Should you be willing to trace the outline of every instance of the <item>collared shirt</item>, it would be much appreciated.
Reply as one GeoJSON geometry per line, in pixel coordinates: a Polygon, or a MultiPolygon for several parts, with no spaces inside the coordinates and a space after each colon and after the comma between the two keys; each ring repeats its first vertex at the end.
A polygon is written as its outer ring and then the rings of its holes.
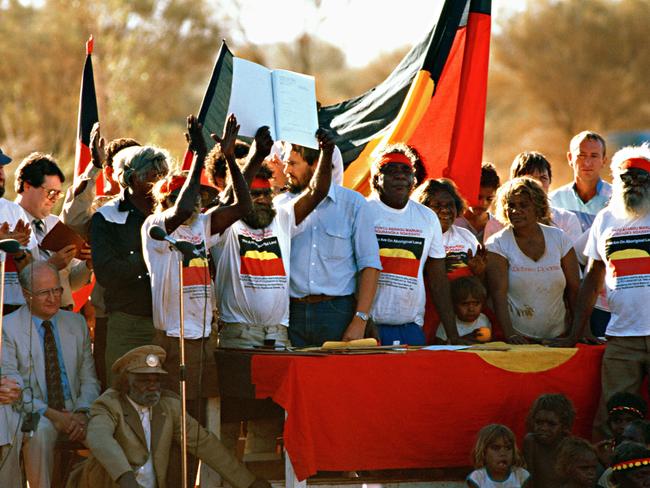
{"type": "Polygon", "coordinates": [[[146,463],[138,468],[135,472],[136,481],[144,488],[156,488],[156,478],[153,463],[153,458],[151,454],[151,408],[139,404],[134,401],[126,394],[126,397],[137,413],[138,413],[145,436],[149,453],[146,463]]]}
{"type": "Polygon", "coordinates": [[[551,204],[556,207],[571,211],[578,217],[583,232],[589,230],[595,218],[596,214],[606,206],[611,196],[612,191],[611,185],[601,179],[597,182],[596,193],[589,201],[583,202],[576,190],[575,183],[570,183],[559,188],[550,193],[551,204]]]}
{"type": "MultiPolygon", "coordinates": [[[[300,225],[292,239],[291,252],[290,297],[301,297],[313,295],[345,296],[355,293],[357,273],[365,268],[382,269],[379,257],[379,249],[374,230],[374,223],[367,203],[360,193],[335,185],[331,185],[327,196],[300,225]]],[[[290,204],[299,195],[286,193],[274,198],[275,206],[290,204]]]]}
{"type": "MultiPolygon", "coordinates": [[[[55,341],[57,349],[57,355],[61,376],[61,381],[65,400],[71,400],[72,398],[70,386],[63,358],[60,335],[59,335],[56,316],[54,316],[48,320],[52,323],[52,331],[55,341]]],[[[45,351],[45,329],[42,324],[44,320],[32,315],[32,319],[40,338],[41,345],[45,351]]],[[[47,407],[42,409],[39,413],[43,415],[47,407]]],[[[44,399],[47,403],[47,398],[44,399]]]]}
{"type": "Polygon", "coordinates": [[[133,204],[125,192],[96,211],[91,220],[91,245],[94,268],[97,280],[105,289],[105,300],[107,312],[120,311],[134,315],[152,317],[152,297],[150,279],[142,251],[141,227],[146,217],[133,204]]]}

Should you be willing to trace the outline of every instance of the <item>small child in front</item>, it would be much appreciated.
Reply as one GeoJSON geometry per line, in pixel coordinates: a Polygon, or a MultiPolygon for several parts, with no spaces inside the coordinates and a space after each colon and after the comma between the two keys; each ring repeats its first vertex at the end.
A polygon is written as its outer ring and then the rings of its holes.
{"type": "MultiPolygon", "coordinates": [[[[481,342],[486,342],[490,340],[491,336],[491,323],[487,316],[481,312],[487,297],[487,291],[479,279],[473,276],[464,276],[451,281],[450,286],[451,296],[455,314],[458,333],[460,337],[481,342]]],[[[437,337],[443,341],[446,341],[447,337],[442,324],[440,324],[437,331],[437,337]]]]}
{"type": "Polygon", "coordinates": [[[595,488],[598,477],[599,471],[602,469],[599,464],[595,448],[587,441],[578,437],[569,436],[562,441],[559,446],[555,468],[558,475],[562,480],[561,488],[595,488]]]}
{"type": "Polygon", "coordinates": [[[466,479],[468,486],[474,488],[518,488],[527,486],[530,475],[523,467],[523,460],[517,448],[514,433],[507,427],[500,424],[491,424],[484,427],[479,431],[473,453],[473,460],[475,469],[466,479]]]}
{"type": "Polygon", "coordinates": [[[562,394],[544,394],[537,398],[533,404],[527,418],[527,424],[528,434],[524,437],[523,452],[527,466],[534,481],[535,488],[557,488],[563,484],[555,469],[559,445],[563,439],[570,435],[575,417],[575,410],[570,400],[562,394]]]}

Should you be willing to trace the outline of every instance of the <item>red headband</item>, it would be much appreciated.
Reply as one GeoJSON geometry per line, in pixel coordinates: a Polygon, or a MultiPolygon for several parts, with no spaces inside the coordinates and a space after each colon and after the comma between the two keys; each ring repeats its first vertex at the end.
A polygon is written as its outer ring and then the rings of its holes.
{"type": "Polygon", "coordinates": [[[255,177],[252,182],[250,188],[251,190],[266,189],[271,189],[271,187],[270,180],[259,177],[255,177]]]}
{"type": "Polygon", "coordinates": [[[608,413],[611,414],[620,411],[624,411],[631,412],[637,415],[642,419],[644,416],[641,411],[633,407],[625,406],[616,406],[611,409],[608,413]]]}
{"type": "Polygon", "coordinates": [[[161,185],[160,190],[161,193],[167,195],[178,189],[182,187],[187,177],[183,175],[177,175],[167,180],[161,185]]]}
{"type": "Polygon", "coordinates": [[[391,153],[384,154],[378,162],[378,167],[380,168],[387,164],[392,163],[396,163],[405,164],[412,168],[413,168],[413,163],[405,154],[397,152],[389,152],[391,153]]]}
{"type": "Polygon", "coordinates": [[[650,173],[650,161],[644,158],[631,158],[624,161],[620,164],[620,168],[624,170],[624,169],[628,169],[633,168],[640,169],[650,173]]]}
{"type": "Polygon", "coordinates": [[[612,466],[612,471],[621,471],[638,468],[644,466],[650,465],[650,458],[642,458],[638,459],[630,460],[618,463],[612,466]]]}

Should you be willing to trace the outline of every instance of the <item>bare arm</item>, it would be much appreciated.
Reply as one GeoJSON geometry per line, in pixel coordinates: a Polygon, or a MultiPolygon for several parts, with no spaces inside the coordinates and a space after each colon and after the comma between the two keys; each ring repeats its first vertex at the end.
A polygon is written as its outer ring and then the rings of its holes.
{"type": "Polygon", "coordinates": [[[334,142],[330,135],[320,128],[317,133],[321,151],[317,167],[308,187],[300,196],[297,200],[294,206],[295,220],[295,224],[299,225],[316,207],[327,195],[331,184],[332,166],[332,156],[334,148],[334,142]]]}
{"type": "Polygon", "coordinates": [[[573,317],[572,329],[568,338],[553,343],[554,346],[567,347],[572,346],[584,337],[584,342],[592,343],[596,342],[588,329],[588,321],[595,303],[604,281],[606,268],[604,262],[599,260],[590,259],[587,268],[585,276],[582,281],[577,296],[575,310],[573,317]]]}
{"type": "Polygon", "coordinates": [[[508,263],[507,259],[500,255],[492,252],[488,252],[487,259],[487,275],[488,289],[491,296],[495,312],[497,319],[503,330],[506,341],[514,343],[526,343],[525,338],[515,332],[511,322],[507,304],[507,294],[509,285],[508,274],[508,263]]]}
{"type": "Polygon", "coordinates": [[[428,258],[425,264],[425,274],[432,299],[437,310],[449,341],[453,344],[462,344],[470,342],[460,338],[457,330],[450,292],[449,281],[446,273],[445,258],[428,258]]]}
{"type": "MultiPolygon", "coordinates": [[[[264,161],[270,153],[273,144],[273,140],[268,126],[262,126],[257,130],[253,144],[250,150],[250,156],[247,162],[242,169],[242,174],[247,185],[250,187],[252,180],[257,174],[264,161]]],[[[233,186],[229,185],[224,191],[221,200],[222,204],[229,205],[233,203],[233,186]]]]}
{"type": "Polygon", "coordinates": [[[226,160],[231,177],[232,183],[234,190],[234,201],[231,205],[214,207],[207,212],[211,219],[211,234],[219,234],[235,222],[248,214],[252,209],[252,203],[249,188],[242,174],[237,165],[234,153],[235,144],[239,128],[235,115],[231,113],[226,122],[223,138],[219,138],[214,134],[212,134],[213,139],[221,145],[222,152],[226,160]]]}
{"type": "Polygon", "coordinates": [[[566,283],[565,290],[565,295],[571,320],[572,320],[575,314],[578,291],[580,286],[579,267],[575,250],[572,248],[561,260],[561,265],[565,278],[566,283]]]}
{"type": "MultiPolygon", "coordinates": [[[[368,267],[361,270],[359,278],[359,285],[356,312],[369,313],[376,292],[378,279],[380,271],[377,269],[368,267]]],[[[342,340],[347,341],[363,338],[365,333],[366,321],[355,315],[343,334],[342,340]]]]}
{"type": "Polygon", "coordinates": [[[202,133],[202,126],[198,121],[195,116],[191,115],[187,117],[187,131],[186,136],[190,148],[195,154],[188,176],[173,207],[165,211],[165,225],[166,231],[169,235],[193,215],[196,210],[196,203],[200,193],[200,177],[204,164],[207,150],[202,133]]]}

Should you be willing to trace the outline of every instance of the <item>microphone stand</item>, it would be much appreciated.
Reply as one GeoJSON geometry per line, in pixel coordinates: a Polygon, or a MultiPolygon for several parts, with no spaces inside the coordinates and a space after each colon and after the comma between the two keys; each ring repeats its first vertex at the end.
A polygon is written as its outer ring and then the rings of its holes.
{"type": "Polygon", "coordinates": [[[188,472],[187,459],[187,431],[186,420],[187,416],[186,399],[186,374],[184,336],[184,316],[183,293],[183,266],[184,254],[170,245],[170,249],[175,249],[178,253],[179,258],[178,265],[179,301],[179,328],[180,332],[179,337],[179,353],[180,357],[179,372],[181,403],[181,439],[182,473],[182,487],[187,488],[187,476],[188,472]]]}
{"type": "Polygon", "coordinates": [[[3,321],[4,317],[2,313],[4,307],[5,277],[5,270],[7,255],[7,253],[3,251],[0,251],[0,312],[0,377],[1,379],[2,357],[2,343],[3,321]]]}

